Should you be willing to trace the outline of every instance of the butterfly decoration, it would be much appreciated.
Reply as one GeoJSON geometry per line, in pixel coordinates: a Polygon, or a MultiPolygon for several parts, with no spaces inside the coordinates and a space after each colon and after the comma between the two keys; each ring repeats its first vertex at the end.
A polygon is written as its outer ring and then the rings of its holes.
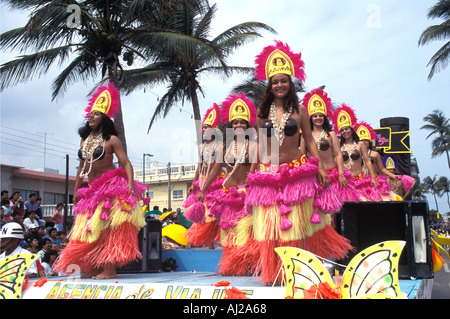
{"type": "Polygon", "coordinates": [[[0,299],[20,299],[22,292],[22,287],[27,271],[33,262],[37,260],[39,256],[35,254],[19,254],[17,255],[13,255],[6,258],[0,262],[0,299]]]}
{"type": "Polygon", "coordinates": [[[403,298],[398,279],[398,265],[401,253],[406,243],[405,241],[385,241],[367,248],[357,254],[346,267],[340,281],[338,271],[335,272],[335,283],[329,272],[318,258],[310,252],[295,247],[280,247],[274,249],[280,257],[284,267],[286,279],[286,288],[285,297],[298,299],[315,298],[340,299],[378,299],[382,298],[391,299],[403,298]]]}

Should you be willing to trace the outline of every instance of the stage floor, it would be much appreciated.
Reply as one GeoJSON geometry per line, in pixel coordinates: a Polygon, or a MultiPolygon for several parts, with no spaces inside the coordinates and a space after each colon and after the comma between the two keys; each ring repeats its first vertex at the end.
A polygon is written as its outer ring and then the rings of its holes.
{"type": "MultiPolygon", "coordinates": [[[[30,279],[22,295],[22,299],[223,299],[226,295],[226,289],[233,287],[246,292],[248,299],[285,299],[285,288],[280,286],[266,286],[256,278],[251,276],[223,276],[213,272],[176,271],[174,272],[146,273],[120,273],[117,278],[100,280],[90,279],[82,279],[75,277],[49,277],[45,283],[41,286],[36,285],[39,279],[30,279]],[[219,287],[214,285],[225,280],[230,283],[229,287],[219,287]]],[[[425,298],[432,293],[428,290],[431,285],[429,280],[400,280],[401,289],[406,299],[425,298]]]]}

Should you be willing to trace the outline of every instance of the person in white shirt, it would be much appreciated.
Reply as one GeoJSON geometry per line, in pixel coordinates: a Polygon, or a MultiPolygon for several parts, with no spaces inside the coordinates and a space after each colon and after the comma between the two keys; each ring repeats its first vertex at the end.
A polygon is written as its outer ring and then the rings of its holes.
{"type": "MultiPolygon", "coordinates": [[[[23,229],[21,225],[17,223],[13,222],[8,222],[0,231],[0,262],[10,256],[20,254],[32,254],[28,250],[24,249],[19,245],[20,241],[24,239],[23,229]]],[[[27,272],[26,277],[33,278],[38,277],[38,269],[35,261],[29,268],[27,272]]]]}

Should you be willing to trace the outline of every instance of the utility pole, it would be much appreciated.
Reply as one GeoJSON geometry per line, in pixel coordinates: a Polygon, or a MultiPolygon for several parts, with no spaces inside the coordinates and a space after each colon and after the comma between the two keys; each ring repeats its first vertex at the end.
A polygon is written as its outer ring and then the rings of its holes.
{"type": "Polygon", "coordinates": [[[52,134],[53,136],[53,133],[41,132],[37,132],[37,134],[44,134],[44,166],[43,168],[45,173],[46,163],[46,148],[47,150],[46,146],[47,134],[52,134]]]}
{"type": "Polygon", "coordinates": [[[168,208],[171,208],[171,165],[169,161],[167,168],[168,178],[168,208]]]}

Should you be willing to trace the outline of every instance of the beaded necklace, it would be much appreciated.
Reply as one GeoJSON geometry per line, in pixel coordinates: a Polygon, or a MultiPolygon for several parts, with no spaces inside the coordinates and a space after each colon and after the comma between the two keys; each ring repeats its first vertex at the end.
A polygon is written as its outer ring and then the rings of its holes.
{"type": "Polygon", "coordinates": [[[354,140],[350,149],[351,150],[348,150],[346,142],[341,148],[341,150],[347,152],[349,156],[349,160],[348,163],[345,163],[344,161],[344,167],[350,170],[353,165],[353,161],[351,157],[351,156],[354,152],[356,150],[357,144],[354,140]]]}
{"type": "Polygon", "coordinates": [[[232,171],[228,174],[227,175],[222,185],[224,185],[235,171],[239,165],[240,164],[245,162],[245,158],[247,150],[249,143],[247,139],[245,139],[245,142],[242,148],[240,155],[238,157],[237,150],[237,144],[234,139],[233,141],[228,148],[224,157],[225,162],[230,168],[233,167],[232,171]],[[229,163],[227,159],[230,155],[234,158],[235,162],[235,165],[233,166],[229,163]]]}
{"type": "Polygon", "coordinates": [[[325,139],[326,135],[326,131],[322,129],[322,131],[321,131],[317,140],[315,140],[317,146],[320,151],[320,146],[321,142],[325,139]]]}
{"type": "Polygon", "coordinates": [[[269,115],[271,119],[273,127],[275,131],[275,135],[278,141],[280,147],[281,146],[282,146],[285,136],[284,131],[286,123],[293,111],[292,105],[291,107],[289,107],[288,111],[283,113],[280,123],[278,121],[276,113],[275,103],[272,103],[270,110],[269,115]]]}
{"type": "Polygon", "coordinates": [[[93,156],[95,149],[101,145],[104,141],[102,134],[95,136],[91,133],[86,139],[83,144],[82,149],[82,156],[84,160],[84,164],[79,177],[85,178],[84,177],[88,176],[92,169],[93,163],[98,160],[104,155],[105,149],[105,144],[103,147],[102,153],[99,157],[95,158],[93,156]],[[87,163],[89,167],[87,172],[85,171],[87,163]]]}
{"type": "Polygon", "coordinates": [[[205,169],[205,165],[202,165],[200,180],[200,188],[202,188],[205,182],[210,170],[212,162],[213,162],[213,155],[216,151],[217,147],[217,142],[215,141],[213,142],[208,144],[205,142],[203,143],[202,150],[201,155],[202,153],[202,162],[207,164],[207,169],[205,169]],[[205,176],[205,179],[203,179],[203,176],[205,176]]]}

